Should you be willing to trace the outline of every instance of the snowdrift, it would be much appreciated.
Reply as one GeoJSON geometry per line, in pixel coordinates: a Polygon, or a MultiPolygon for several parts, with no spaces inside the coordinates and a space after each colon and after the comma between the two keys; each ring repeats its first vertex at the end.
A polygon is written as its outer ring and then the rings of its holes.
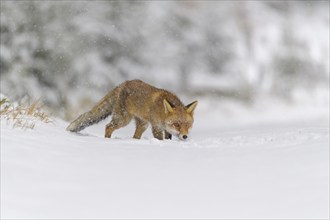
{"type": "Polygon", "coordinates": [[[132,126],[114,133],[114,139],[103,139],[104,123],[89,128],[78,134],[65,132],[68,123],[57,119],[55,124],[37,124],[33,130],[14,129],[5,121],[1,120],[1,218],[61,219],[132,218],[146,219],[151,218],[200,218],[260,218],[264,219],[273,218],[320,219],[329,217],[329,124],[328,107],[311,111],[306,110],[290,111],[286,108],[269,108],[261,112],[258,108],[247,111],[228,105],[211,110],[210,103],[202,102],[196,112],[196,120],[190,140],[186,141],[173,140],[159,141],[153,138],[149,130],[140,141],[132,139],[133,130],[132,126]]]}

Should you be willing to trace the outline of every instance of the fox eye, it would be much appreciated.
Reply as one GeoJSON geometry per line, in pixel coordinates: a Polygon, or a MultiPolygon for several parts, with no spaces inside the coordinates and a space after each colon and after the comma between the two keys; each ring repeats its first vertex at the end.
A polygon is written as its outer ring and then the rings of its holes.
{"type": "Polygon", "coordinates": [[[172,127],[179,128],[180,126],[180,124],[176,122],[172,124],[172,127]]]}

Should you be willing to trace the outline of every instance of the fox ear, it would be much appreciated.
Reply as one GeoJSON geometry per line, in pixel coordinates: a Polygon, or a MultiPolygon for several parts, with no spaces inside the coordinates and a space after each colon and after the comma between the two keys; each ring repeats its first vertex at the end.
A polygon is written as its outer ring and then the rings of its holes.
{"type": "Polygon", "coordinates": [[[173,112],[173,108],[169,102],[165,99],[164,98],[163,102],[165,110],[165,112],[166,114],[171,113],[173,112]]]}
{"type": "Polygon", "coordinates": [[[194,114],[193,113],[198,103],[198,101],[195,101],[191,103],[186,106],[186,112],[190,114],[194,114]]]}

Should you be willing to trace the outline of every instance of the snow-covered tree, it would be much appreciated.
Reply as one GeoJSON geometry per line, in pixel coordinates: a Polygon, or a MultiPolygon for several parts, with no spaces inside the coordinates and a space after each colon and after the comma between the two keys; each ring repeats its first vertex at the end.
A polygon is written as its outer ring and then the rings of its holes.
{"type": "Polygon", "coordinates": [[[1,92],[16,100],[25,96],[36,99],[41,97],[47,105],[56,111],[62,109],[68,112],[89,106],[117,84],[127,79],[139,78],[153,84],[184,93],[214,94],[240,98],[252,98],[258,94],[278,95],[286,98],[297,89],[308,91],[319,86],[328,88],[329,72],[329,1],[251,1],[247,2],[225,1],[17,1],[1,1],[0,39],[0,62],[1,92]]]}

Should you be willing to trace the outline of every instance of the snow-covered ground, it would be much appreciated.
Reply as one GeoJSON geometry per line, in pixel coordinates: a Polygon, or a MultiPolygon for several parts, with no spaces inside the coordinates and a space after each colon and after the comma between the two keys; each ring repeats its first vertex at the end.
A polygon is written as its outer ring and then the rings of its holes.
{"type": "Polygon", "coordinates": [[[197,218],[201,219],[210,218],[279,218],[314,219],[329,218],[329,104],[319,107],[312,105],[291,108],[285,105],[269,104],[247,107],[239,107],[235,103],[219,104],[206,100],[200,102],[196,112],[196,117],[190,140],[184,142],[177,140],[158,141],[152,137],[149,129],[140,141],[132,139],[133,125],[114,133],[114,139],[103,139],[104,122],[86,129],[80,134],[65,132],[66,122],[57,119],[55,124],[37,124],[34,130],[13,129],[6,121],[1,120],[1,218],[54,218],[58,219],[135,218],[145,219],[150,218],[197,218]]]}

